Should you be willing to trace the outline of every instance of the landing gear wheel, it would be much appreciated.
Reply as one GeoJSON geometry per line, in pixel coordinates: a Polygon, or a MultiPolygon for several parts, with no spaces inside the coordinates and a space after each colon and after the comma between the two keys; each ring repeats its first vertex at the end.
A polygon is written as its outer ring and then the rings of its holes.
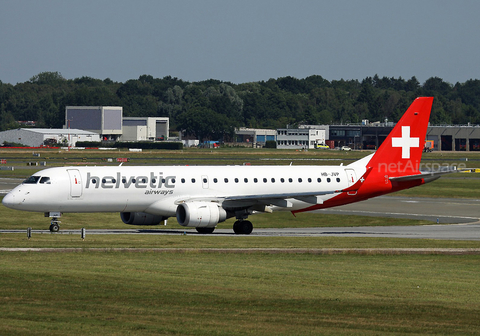
{"type": "Polygon", "coordinates": [[[60,228],[58,223],[51,223],[49,229],[52,232],[58,232],[60,228]]]}
{"type": "Polygon", "coordinates": [[[210,234],[214,232],[215,228],[205,227],[197,227],[196,229],[198,233],[203,234],[210,234]]]}
{"type": "Polygon", "coordinates": [[[233,226],[234,233],[237,234],[243,234],[247,235],[251,233],[253,230],[253,226],[251,222],[249,221],[236,221],[233,226]]]}

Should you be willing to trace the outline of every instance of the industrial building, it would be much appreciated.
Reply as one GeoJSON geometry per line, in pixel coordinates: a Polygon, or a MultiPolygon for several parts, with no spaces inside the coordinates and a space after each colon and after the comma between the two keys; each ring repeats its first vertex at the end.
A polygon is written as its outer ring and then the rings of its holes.
{"type": "Polygon", "coordinates": [[[258,129],[241,127],[235,131],[236,137],[236,143],[244,143],[253,144],[253,146],[264,146],[267,141],[276,141],[276,130],[268,129],[258,129]]]}
{"type": "MultiPolygon", "coordinates": [[[[433,150],[440,151],[480,151],[480,125],[451,125],[449,126],[429,126],[426,133],[425,146],[433,150]]],[[[394,127],[394,123],[377,123],[368,125],[330,125],[330,140],[335,142],[335,146],[348,146],[354,149],[377,149],[386,138],[394,127]]]]}
{"type": "Polygon", "coordinates": [[[67,146],[75,146],[76,142],[81,141],[100,141],[100,137],[99,134],[93,132],[76,129],[52,129],[30,128],[18,128],[20,129],[8,130],[0,133],[0,144],[7,142],[18,143],[30,147],[39,147],[43,145],[54,144],[58,143],[67,146]]]}
{"type": "Polygon", "coordinates": [[[450,151],[480,151],[480,126],[463,125],[461,126],[432,126],[427,129],[427,141],[433,142],[433,150],[450,151]]]}
{"type": "Polygon", "coordinates": [[[66,116],[64,128],[79,128],[100,134],[101,140],[108,141],[149,141],[168,140],[169,136],[169,118],[159,117],[123,117],[123,108],[119,106],[66,106],[66,116]]]}
{"type": "Polygon", "coordinates": [[[124,117],[122,122],[123,126],[122,135],[120,139],[122,141],[152,141],[169,140],[169,118],[161,117],[124,117]]]}
{"type": "Polygon", "coordinates": [[[328,139],[326,129],[296,128],[294,129],[288,128],[284,129],[277,129],[277,149],[313,149],[317,147],[317,145],[325,145],[328,139]]]}
{"type": "Polygon", "coordinates": [[[102,140],[107,140],[116,141],[122,134],[122,126],[123,108],[118,106],[67,106],[65,114],[65,124],[64,128],[68,129],[70,128],[81,129],[99,134],[102,140]]]}

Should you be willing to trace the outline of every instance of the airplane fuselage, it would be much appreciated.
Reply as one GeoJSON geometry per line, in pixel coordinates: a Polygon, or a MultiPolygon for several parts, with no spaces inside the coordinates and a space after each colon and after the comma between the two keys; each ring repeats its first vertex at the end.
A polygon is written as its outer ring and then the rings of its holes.
{"type": "MultiPolygon", "coordinates": [[[[36,183],[23,183],[12,190],[4,201],[12,208],[21,210],[45,212],[145,212],[167,217],[175,216],[178,204],[183,201],[199,198],[213,200],[233,195],[257,195],[265,194],[267,189],[269,194],[300,193],[311,193],[345,189],[356,182],[358,174],[354,169],[342,166],[144,166],[139,167],[117,166],[106,166],[102,167],[66,167],[45,169],[34,175],[40,177],[36,183]],[[48,183],[42,183],[42,177],[48,177],[48,183]]],[[[285,207],[271,207],[276,210],[299,210],[312,204],[296,199],[290,199],[291,206],[285,207]]],[[[336,194],[321,195],[322,202],[328,200],[336,194]]]]}

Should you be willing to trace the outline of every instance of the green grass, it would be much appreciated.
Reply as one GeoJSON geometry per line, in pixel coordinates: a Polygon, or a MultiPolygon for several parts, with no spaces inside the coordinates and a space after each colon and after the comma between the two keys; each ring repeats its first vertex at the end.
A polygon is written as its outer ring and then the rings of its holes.
{"type": "Polygon", "coordinates": [[[9,248],[78,248],[82,249],[97,248],[105,249],[124,248],[134,249],[136,248],[199,249],[219,248],[224,249],[232,248],[236,249],[241,248],[310,249],[330,248],[355,249],[379,249],[398,248],[402,249],[423,248],[431,249],[444,248],[480,248],[480,241],[468,240],[444,240],[422,239],[380,238],[358,237],[332,237],[328,236],[318,237],[276,237],[254,236],[210,236],[182,234],[170,235],[152,235],[148,234],[122,235],[114,235],[90,234],[86,229],[86,239],[82,240],[79,232],[71,234],[55,234],[49,233],[43,234],[34,232],[31,239],[27,239],[26,229],[23,233],[12,233],[0,234],[0,247],[9,248]]]}
{"type": "Polygon", "coordinates": [[[0,253],[0,334],[5,335],[220,335],[403,335],[444,335],[448,334],[477,335],[479,328],[480,293],[478,275],[479,256],[362,256],[342,255],[326,256],[252,253],[248,254],[170,253],[9,253],[0,253]]]}
{"type": "MultiPolygon", "coordinates": [[[[56,252],[0,252],[0,335],[259,335],[453,335],[479,335],[480,285],[478,278],[479,256],[350,254],[328,255],[277,253],[227,253],[201,252],[206,248],[279,248],[283,249],[354,248],[480,248],[480,241],[328,237],[279,237],[176,235],[90,235],[88,229],[103,228],[184,229],[171,219],[167,227],[131,227],[122,223],[118,214],[100,213],[96,214],[65,214],[62,218],[62,229],[87,228],[86,241],[81,240],[79,234],[34,234],[30,240],[24,234],[0,234],[0,247],[54,247],[56,252]],[[112,252],[112,248],[172,248],[168,253],[144,252],[112,252]],[[81,248],[75,253],[62,252],[61,248],[81,248]],[[90,252],[88,248],[103,248],[107,252],[90,252]]],[[[252,160],[254,164],[263,164],[260,158],[268,157],[274,159],[319,157],[346,158],[363,157],[365,153],[343,153],[237,150],[223,149],[177,152],[146,153],[134,163],[160,164],[159,156],[167,157],[167,162],[181,162],[185,153],[194,159],[195,164],[213,162],[229,164],[252,160]]],[[[419,225],[429,222],[398,219],[304,213],[293,217],[289,212],[251,216],[255,227],[353,226],[362,225],[419,225]]],[[[480,197],[478,174],[457,174],[405,192],[407,196],[480,197]]],[[[47,229],[49,222],[42,214],[16,211],[0,206],[0,229],[47,229]]],[[[79,153],[57,153],[51,150],[49,164],[71,164],[79,153]]],[[[457,160],[465,156],[465,152],[442,155],[428,152],[427,157],[436,160],[457,160]]],[[[26,177],[36,170],[17,169],[8,176],[26,177]]],[[[109,157],[116,157],[109,153],[92,153],[92,158],[109,157]]],[[[317,164],[322,161],[299,161],[294,164],[317,164]]],[[[232,219],[219,227],[232,228],[232,219]]],[[[480,158],[477,153],[468,153],[470,159],[480,158]]],[[[273,159],[268,164],[286,163],[273,159]]],[[[477,161],[469,161],[473,168],[477,161]]],[[[0,171],[1,178],[8,175],[0,171]]]]}

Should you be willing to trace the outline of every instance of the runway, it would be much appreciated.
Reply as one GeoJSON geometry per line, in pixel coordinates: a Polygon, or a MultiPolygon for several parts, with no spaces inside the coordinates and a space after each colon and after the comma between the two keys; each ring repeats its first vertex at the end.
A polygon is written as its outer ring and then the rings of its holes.
{"type": "MultiPolygon", "coordinates": [[[[391,238],[428,239],[451,240],[465,240],[480,241],[480,223],[470,224],[433,225],[413,226],[357,227],[302,228],[270,228],[266,229],[258,228],[254,228],[253,232],[246,237],[358,237],[391,238]]],[[[239,236],[234,234],[232,229],[217,229],[211,234],[200,234],[192,229],[184,230],[180,229],[150,229],[146,230],[142,229],[122,229],[108,230],[94,229],[90,230],[86,228],[85,235],[105,235],[126,234],[149,235],[185,235],[208,236],[239,236]]],[[[60,230],[57,234],[76,235],[81,236],[81,230],[60,230]]],[[[26,233],[26,230],[0,230],[0,233],[26,233]]],[[[52,234],[47,230],[32,230],[32,235],[41,234],[52,234]]]]}
{"type": "Polygon", "coordinates": [[[384,217],[403,218],[426,220],[441,224],[473,223],[480,220],[480,199],[442,198],[431,198],[388,196],[381,196],[365,201],[337,207],[321,210],[318,212],[332,214],[341,214],[384,217]]]}
{"type": "MultiPolygon", "coordinates": [[[[412,197],[382,196],[365,201],[328,209],[320,210],[321,213],[368,216],[403,218],[420,219],[428,220],[442,225],[407,226],[363,227],[304,228],[270,229],[255,228],[255,221],[253,216],[254,230],[250,236],[254,236],[325,237],[372,237],[395,238],[438,239],[463,240],[480,240],[480,200],[476,199],[417,198],[412,197]]],[[[180,229],[173,230],[163,229],[143,230],[133,229],[111,230],[86,230],[87,234],[144,234],[167,235],[197,235],[196,231],[191,229],[186,230],[180,229]]],[[[17,185],[22,180],[0,178],[0,190],[6,191],[17,185]]],[[[234,235],[232,229],[216,229],[212,236],[225,236],[234,235]]],[[[80,234],[80,230],[61,230],[60,234],[80,234]]],[[[0,233],[14,233],[25,232],[25,230],[0,230],[0,233]]],[[[47,230],[33,230],[33,234],[51,233],[47,230]]]]}
{"type": "Polygon", "coordinates": [[[11,190],[18,185],[23,182],[24,179],[12,178],[0,178],[0,196],[4,196],[5,195],[11,190]]]}

